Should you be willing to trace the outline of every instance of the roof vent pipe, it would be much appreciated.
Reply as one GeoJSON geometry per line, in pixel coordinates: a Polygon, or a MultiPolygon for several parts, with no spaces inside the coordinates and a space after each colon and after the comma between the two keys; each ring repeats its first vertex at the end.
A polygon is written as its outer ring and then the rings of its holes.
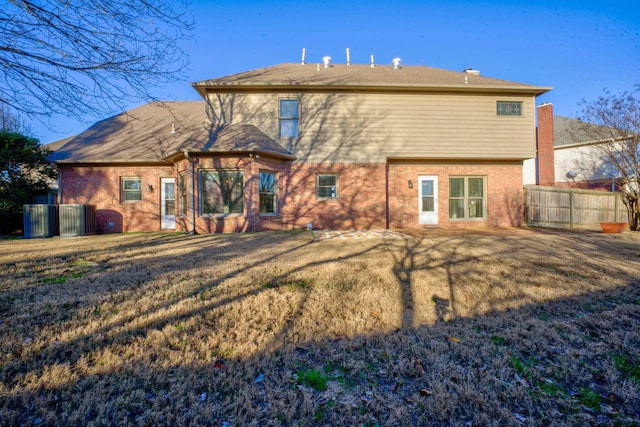
{"type": "Polygon", "coordinates": [[[322,59],[323,65],[324,63],[324,68],[329,68],[331,65],[331,57],[329,56],[324,56],[322,59]]]}
{"type": "Polygon", "coordinates": [[[302,51],[301,65],[305,65],[306,48],[303,48],[302,51]]]}
{"type": "Polygon", "coordinates": [[[350,49],[348,48],[346,48],[346,62],[348,67],[350,64],[350,49]]]}
{"type": "Polygon", "coordinates": [[[396,57],[392,60],[393,68],[394,69],[399,69],[400,67],[401,59],[396,57]]]}
{"type": "Polygon", "coordinates": [[[480,75],[480,72],[481,71],[470,68],[468,68],[464,70],[465,73],[471,75],[480,75]]]}
{"type": "Polygon", "coordinates": [[[371,68],[375,67],[374,59],[374,55],[372,55],[374,54],[370,55],[371,65],[370,64],[371,68]]]}

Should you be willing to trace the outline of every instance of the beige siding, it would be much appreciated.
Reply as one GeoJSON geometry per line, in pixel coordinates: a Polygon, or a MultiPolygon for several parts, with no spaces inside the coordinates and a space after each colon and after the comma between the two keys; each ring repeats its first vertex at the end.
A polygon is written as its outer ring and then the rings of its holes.
{"type": "Polygon", "coordinates": [[[293,153],[301,160],[317,163],[328,162],[384,162],[388,158],[481,159],[525,159],[535,156],[535,140],[534,97],[473,94],[396,94],[374,93],[362,94],[288,93],[255,93],[251,94],[211,94],[210,98],[214,113],[212,117],[218,123],[252,123],[293,153]],[[300,100],[300,137],[291,140],[279,138],[278,99],[296,98],[300,100]],[[498,117],[496,113],[497,100],[523,101],[523,117],[498,117]]]}

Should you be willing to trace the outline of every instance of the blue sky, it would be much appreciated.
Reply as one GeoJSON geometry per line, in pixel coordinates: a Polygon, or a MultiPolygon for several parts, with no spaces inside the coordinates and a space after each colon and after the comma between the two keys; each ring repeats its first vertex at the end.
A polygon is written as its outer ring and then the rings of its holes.
{"type": "MultiPolygon", "coordinates": [[[[324,55],[332,56],[334,63],[346,63],[345,49],[350,48],[352,63],[368,63],[372,53],[377,64],[389,64],[394,57],[401,57],[403,65],[424,65],[460,71],[466,68],[478,69],[485,76],[544,86],[553,86],[554,90],[538,98],[538,103],[552,102],[556,114],[577,117],[581,109],[579,101],[594,99],[606,89],[614,93],[633,89],[640,81],[640,3],[633,1],[596,2],[592,1],[397,1],[392,3],[380,1],[216,1],[191,0],[196,24],[193,39],[183,43],[190,60],[187,80],[157,90],[156,95],[167,100],[200,99],[189,83],[286,62],[300,62],[302,47],[307,49],[307,63],[319,63],[324,55]]],[[[60,117],[53,117],[50,123],[51,129],[35,121],[30,126],[37,137],[45,144],[78,133],[102,117],[87,117],[85,124],[60,117]]]]}

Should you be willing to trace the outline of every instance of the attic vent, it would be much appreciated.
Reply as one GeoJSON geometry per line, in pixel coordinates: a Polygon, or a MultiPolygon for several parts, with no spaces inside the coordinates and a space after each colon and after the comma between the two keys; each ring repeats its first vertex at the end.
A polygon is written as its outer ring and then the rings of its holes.
{"type": "Polygon", "coordinates": [[[324,63],[324,68],[329,68],[331,65],[331,57],[329,56],[324,56],[322,59],[323,65],[324,63]]]}
{"type": "Polygon", "coordinates": [[[465,73],[471,75],[480,75],[480,72],[481,71],[470,68],[468,68],[464,70],[465,73]]]}
{"type": "Polygon", "coordinates": [[[394,69],[399,69],[400,67],[401,59],[399,58],[395,58],[392,60],[393,68],[394,69]]]}

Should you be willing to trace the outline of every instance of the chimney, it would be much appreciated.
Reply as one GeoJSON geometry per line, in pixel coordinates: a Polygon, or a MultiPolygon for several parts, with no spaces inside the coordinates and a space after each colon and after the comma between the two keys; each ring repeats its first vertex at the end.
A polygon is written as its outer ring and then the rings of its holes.
{"type": "Polygon", "coordinates": [[[554,151],[554,138],[553,115],[553,107],[551,103],[545,103],[537,107],[537,119],[538,123],[536,135],[537,141],[537,154],[536,158],[537,176],[538,185],[545,186],[555,186],[554,151]]]}

